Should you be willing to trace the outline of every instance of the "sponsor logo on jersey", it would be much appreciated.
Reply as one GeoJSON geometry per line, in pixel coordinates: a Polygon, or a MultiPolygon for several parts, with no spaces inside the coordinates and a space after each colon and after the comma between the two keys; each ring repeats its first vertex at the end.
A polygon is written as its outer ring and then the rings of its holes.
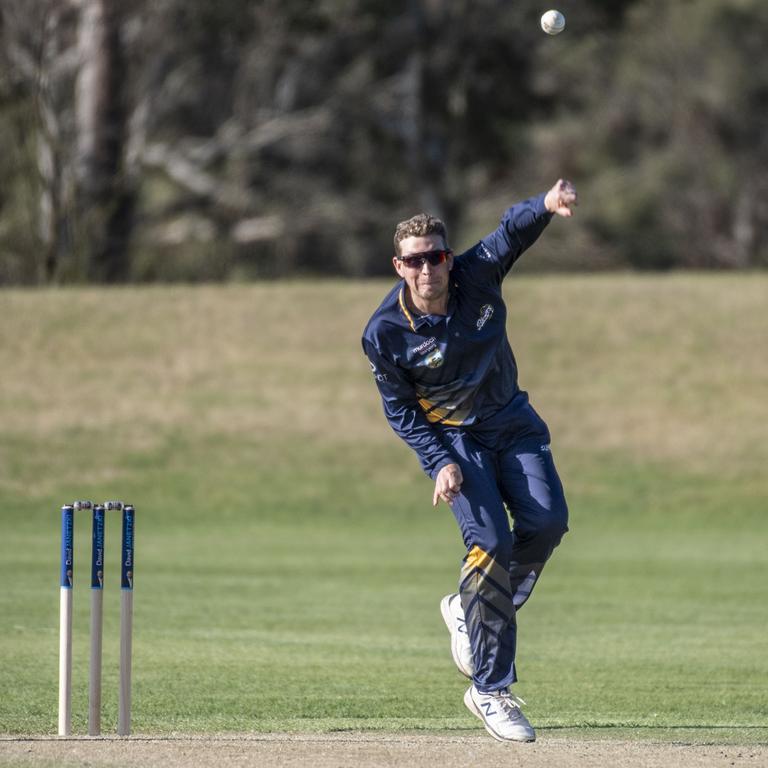
{"type": "Polygon", "coordinates": [[[477,321],[476,326],[478,330],[481,330],[488,320],[492,317],[494,310],[493,306],[491,304],[487,304],[480,308],[480,316],[477,321]]]}
{"type": "Polygon", "coordinates": [[[380,382],[384,382],[388,381],[388,375],[386,374],[379,373],[374,363],[369,360],[369,364],[371,368],[371,371],[375,379],[380,382]]]}
{"type": "Polygon", "coordinates": [[[478,249],[478,257],[483,260],[489,261],[493,261],[493,256],[490,251],[484,243],[480,242],[478,249]]]}
{"type": "Polygon", "coordinates": [[[410,350],[412,354],[421,354],[429,352],[435,348],[436,344],[436,337],[430,337],[420,344],[410,350]]]}

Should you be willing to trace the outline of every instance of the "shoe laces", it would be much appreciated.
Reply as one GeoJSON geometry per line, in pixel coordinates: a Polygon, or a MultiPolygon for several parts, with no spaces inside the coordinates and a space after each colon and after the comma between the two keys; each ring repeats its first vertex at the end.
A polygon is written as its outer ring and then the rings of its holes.
{"type": "Polygon", "coordinates": [[[521,705],[525,705],[526,703],[523,699],[511,693],[507,690],[501,690],[494,694],[498,699],[500,706],[504,709],[510,712],[514,710],[519,710],[521,705]]]}

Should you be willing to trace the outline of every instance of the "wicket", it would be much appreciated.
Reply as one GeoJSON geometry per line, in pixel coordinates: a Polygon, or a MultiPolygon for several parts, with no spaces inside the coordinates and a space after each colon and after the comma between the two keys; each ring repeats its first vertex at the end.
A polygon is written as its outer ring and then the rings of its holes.
{"type": "Polygon", "coordinates": [[[91,597],[88,734],[95,737],[101,733],[101,689],[104,563],[105,543],[105,511],[122,511],[120,643],[120,673],[119,686],[118,735],[130,735],[131,705],[131,676],[135,508],[116,500],[94,505],[91,501],[76,501],[61,507],[62,521],[60,599],[59,688],[58,735],[65,736],[71,735],[72,630],[72,617],[74,574],[74,512],[81,510],[92,510],[91,597]]]}

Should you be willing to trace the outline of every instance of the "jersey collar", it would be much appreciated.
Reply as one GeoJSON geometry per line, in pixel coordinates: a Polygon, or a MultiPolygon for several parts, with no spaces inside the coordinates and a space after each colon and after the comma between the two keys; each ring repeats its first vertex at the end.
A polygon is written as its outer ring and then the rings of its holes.
{"type": "Polygon", "coordinates": [[[398,301],[400,309],[411,329],[415,332],[425,325],[433,326],[451,316],[455,303],[455,295],[453,283],[451,287],[448,306],[448,313],[446,316],[440,315],[417,315],[408,308],[405,295],[405,281],[402,281],[398,295],[398,301]]]}

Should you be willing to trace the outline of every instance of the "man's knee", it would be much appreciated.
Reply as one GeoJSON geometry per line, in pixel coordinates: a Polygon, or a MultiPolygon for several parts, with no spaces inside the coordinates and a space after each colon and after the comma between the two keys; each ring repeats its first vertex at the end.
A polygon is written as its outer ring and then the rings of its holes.
{"type": "Polygon", "coordinates": [[[517,530],[517,534],[523,538],[529,540],[535,539],[543,545],[553,549],[557,546],[568,529],[568,512],[567,507],[564,502],[562,504],[554,505],[549,509],[542,508],[539,513],[527,520],[524,529],[517,530]]]}
{"type": "Polygon", "coordinates": [[[472,542],[472,547],[478,548],[497,563],[506,565],[510,560],[514,544],[514,538],[511,531],[501,531],[489,529],[482,532],[482,535],[478,537],[476,541],[472,542]]]}
{"type": "Polygon", "coordinates": [[[568,530],[568,512],[567,507],[563,501],[563,504],[553,508],[545,517],[544,526],[544,535],[556,546],[568,530]]]}

